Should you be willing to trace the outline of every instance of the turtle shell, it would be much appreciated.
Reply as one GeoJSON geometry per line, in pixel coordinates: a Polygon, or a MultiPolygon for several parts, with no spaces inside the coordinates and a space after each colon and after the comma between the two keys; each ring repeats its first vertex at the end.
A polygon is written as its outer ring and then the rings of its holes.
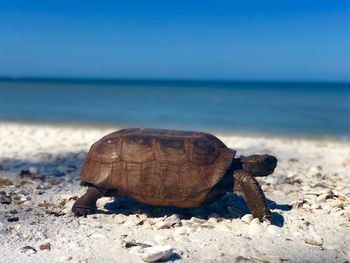
{"type": "Polygon", "coordinates": [[[146,129],[125,129],[107,135],[92,145],[81,171],[81,185],[93,185],[100,188],[111,190],[110,192],[119,195],[126,195],[146,204],[157,205],[169,205],[181,207],[197,207],[204,201],[209,192],[223,177],[230,166],[236,152],[226,147],[224,143],[214,136],[206,133],[168,130],[146,129]]]}

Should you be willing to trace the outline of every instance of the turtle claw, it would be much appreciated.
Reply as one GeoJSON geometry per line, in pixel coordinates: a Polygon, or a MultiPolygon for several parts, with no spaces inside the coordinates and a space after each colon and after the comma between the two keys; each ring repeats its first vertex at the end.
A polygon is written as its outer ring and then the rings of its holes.
{"type": "Polygon", "coordinates": [[[264,216],[263,221],[266,220],[270,221],[272,224],[272,215],[270,211],[265,215],[264,216]]]}
{"type": "Polygon", "coordinates": [[[271,222],[272,224],[272,215],[270,211],[268,210],[260,214],[258,214],[254,216],[254,213],[253,215],[254,217],[259,218],[260,221],[262,222],[267,220],[271,222]]]}
{"type": "Polygon", "coordinates": [[[80,198],[75,202],[72,208],[72,211],[76,217],[84,216],[85,217],[90,214],[94,214],[96,210],[96,202],[98,198],[102,197],[101,191],[94,187],[89,187],[86,193],[80,198]]]}
{"type": "Polygon", "coordinates": [[[85,206],[74,205],[73,204],[72,211],[76,217],[87,217],[87,215],[95,213],[95,209],[91,208],[92,207],[85,206]]]}

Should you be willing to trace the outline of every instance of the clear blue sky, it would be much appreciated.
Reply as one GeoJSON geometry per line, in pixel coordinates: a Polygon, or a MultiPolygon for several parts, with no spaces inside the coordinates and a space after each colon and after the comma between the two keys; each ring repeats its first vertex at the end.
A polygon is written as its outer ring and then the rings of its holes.
{"type": "Polygon", "coordinates": [[[291,0],[191,1],[168,1],[164,0],[156,1],[101,1],[55,0],[31,1],[1,0],[0,5],[0,76],[74,77],[109,78],[152,78],[262,80],[321,80],[350,81],[350,1],[336,0],[323,1],[303,0],[291,0]]]}

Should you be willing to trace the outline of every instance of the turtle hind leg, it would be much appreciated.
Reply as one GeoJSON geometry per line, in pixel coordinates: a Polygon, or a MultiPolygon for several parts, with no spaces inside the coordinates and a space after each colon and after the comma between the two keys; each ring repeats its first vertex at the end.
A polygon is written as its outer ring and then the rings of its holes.
{"type": "Polygon", "coordinates": [[[96,201],[103,196],[104,196],[104,192],[100,190],[95,187],[88,187],[88,189],[86,193],[75,202],[72,208],[72,212],[73,212],[75,216],[82,216],[86,217],[88,214],[92,214],[95,213],[96,209],[96,201]]]}
{"type": "Polygon", "coordinates": [[[268,208],[266,202],[266,198],[260,186],[254,177],[248,173],[242,170],[238,170],[234,172],[234,192],[237,194],[242,196],[246,202],[252,214],[255,218],[259,218],[260,221],[266,220],[272,221],[272,216],[271,212],[268,208]]]}

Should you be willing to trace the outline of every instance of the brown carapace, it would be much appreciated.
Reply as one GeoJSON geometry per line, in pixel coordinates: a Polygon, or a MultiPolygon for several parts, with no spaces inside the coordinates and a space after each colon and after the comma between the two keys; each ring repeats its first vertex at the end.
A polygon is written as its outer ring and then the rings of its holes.
{"type": "Polygon", "coordinates": [[[72,210],[76,216],[84,216],[95,212],[97,199],[103,196],[128,196],[142,203],[159,206],[174,206],[184,208],[193,208],[214,201],[227,192],[233,192],[242,196],[245,200],[254,217],[271,220],[271,213],[266,204],[266,198],[254,176],[266,176],[274,172],[278,159],[270,155],[254,155],[246,157],[235,158],[236,152],[228,147],[216,137],[208,133],[153,129],[143,129],[125,129],[109,134],[92,145],[81,171],[81,185],[88,186],[88,190],[74,205],[72,210]]]}

